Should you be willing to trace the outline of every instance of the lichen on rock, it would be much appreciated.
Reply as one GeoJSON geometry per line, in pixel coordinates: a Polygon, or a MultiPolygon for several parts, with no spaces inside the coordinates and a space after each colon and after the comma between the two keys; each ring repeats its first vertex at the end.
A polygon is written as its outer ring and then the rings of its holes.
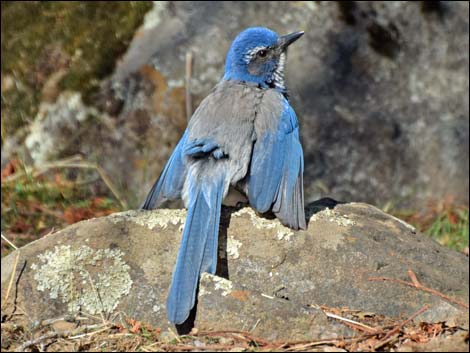
{"type": "Polygon", "coordinates": [[[321,220],[322,220],[335,223],[340,226],[343,227],[351,226],[356,224],[355,220],[350,219],[348,215],[342,214],[341,214],[337,211],[333,209],[327,208],[325,208],[325,209],[311,216],[310,220],[311,222],[315,222],[321,220]]]}
{"type": "MultiPolygon", "coordinates": [[[[233,288],[233,284],[232,281],[226,279],[215,275],[212,275],[208,273],[202,273],[201,278],[201,283],[203,282],[207,283],[209,282],[213,282],[214,284],[214,289],[217,290],[221,290],[221,294],[222,296],[226,296],[230,294],[233,288]]],[[[199,295],[201,296],[207,294],[206,290],[205,292],[203,285],[202,287],[201,285],[199,295]]]]}
{"type": "Polygon", "coordinates": [[[242,246],[242,242],[241,242],[237,240],[233,237],[228,237],[227,240],[227,254],[229,257],[230,258],[235,259],[239,258],[239,248],[242,246]]]}
{"type": "Polygon", "coordinates": [[[294,234],[292,230],[282,225],[278,219],[267,219],[259,217],[251,207],[246,207],[232,214],[233,216],[238,217],[244,214],[248,214],[250,217],[252,223],[256,229],[274,229],[276,232],[276,237],[279,241],[284,239],[289,241],[292,235],[294,234]]]}
{"type": "Polygon", "coordinates": [[[178,225],[179,223],[180,227],[179,230],[182,230],[183,228],[186,217],[186,210],[182,209],[178,210],[159,209],[151,212],[145,211],[140,211],[132,210],[124,212],[116,213],[110,216],[111,221],[117,223],[123,221],[131,221],[152,230],[156,227],[160,227],[162,229],[166,229],[169,224],[178,225]]]}
{"type": "Polygon", "coordinates": [[[49,291],[49,298],[55,300],[59,299],[66,304],[69,312],[73,313],[84,311],[90,314],[105,313],[111,313],[117,306],[121,297],[129,293],[133,283],[129,273],[130,267],[122,260],[123,252],[118,249],[93,249],[87,246],[73,247],[69,245],[62,245],[38,255],[39,261],[32,264],[31,268],[34,273],[33,277],[37,283],[36,290],[41,291],[49,291]]]}

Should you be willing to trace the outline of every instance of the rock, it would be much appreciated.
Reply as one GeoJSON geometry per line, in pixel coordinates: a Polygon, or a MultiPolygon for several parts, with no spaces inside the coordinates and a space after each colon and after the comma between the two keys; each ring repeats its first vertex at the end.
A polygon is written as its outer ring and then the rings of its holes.
{"type": "Polygon", "coordinates": [[[305,184],[307,202],[326,196],[343,200],[416,207],[448,197],[468,204],[469,126],[469,56],[469,32],[468,3],[441,2],[432,9],[418,2],[284,2],[270,3],[158,2],[147,14],[143,25],[107,84],[112,90],[102,92],[108,101],[122,100],[123,108],[119,115],[122,121],[134,120],[144,141],[136,167],[130,175],[124,170],[115,176],[124,180],[132,195],[137,195],[140,203],[162,169],[185,126],[184,93],[185,58],[188,51],[194,56],[191,87],[194,108],[221,77],[226,53],[233,38],[244,28],[253,25],[265,25],[283,34],[302,29],[307,33],[290,51],[287,66],[287,82],[294,107],[299,118],[305,157],[305,184]]]}
{"type": "Polygon", "coordinates": [[[220,330],[237,330],[253,332],[269,340],[283,339],[296,340],[303,340],[315,337],[319,339],[342,336],[347,336],[353,332],[343,326],[329,322],[327,317],[319,308],[314,308],[261,292],[255,289],[253,284],[248,287],[252,289],[242,286],[237,286],[234,282],[221,277],[203,274],[201,281],[198,299],[198,312],[195,324],[203,330],[215,329],[220,330]]]}
{"type": "Polygon", "coordinates": [[[36,165],[40,166],[50,160],[56,160],[58,152],[63,152],[72,147],[72,150],[76,150],[77,146],[70,146],[74,141],[74,137],[91,116],[97,116],[97,109],[90,108],[83,104],[81,94],[74,92],[63,92],[57,100],[53,104],[44,102],[40,105],[38,114],[36,118],[30,126],[29,134],[26,138],[24,143],[36,165]],[[61,146],[60,150],[56,146],[61,146]]]}
{"type": "MultiPolygon", "coordinates": [[[[416,318],[422,321],[442,321],[457,322],[454,318],[467,311],[439,297],[391,281],[370,281],[371,277],[385,277],[410,281],[406,272],[411,269],[422,284],[468,303],[468,257],[443,247],[428,237],[418,233],[411,226],[371,206],[361,203],[337,204],[331,200],[316,202],[308,208],[309,227],[307,231],[293,231],[284,227],[278,221],[257,216],[251,208],[224,209],[220,229],[219,263],[216,276],[205,274],[201,278],[195,324],[198,329],[226,329],[247,330],[269,339],[313,339],[351,334],[350,330],[337,321],[327,318],[319,306],[348,308],[390,317],[408,317],[427,304],[431,308],[416,318]]],[[[167,329],[165,302],[179,245],[186,212],[182,210],[161,210],[152,211],[129,211],[80,222],[32,243],[2,259],[1,268],[2,298],[11,278],[15,259],[20,256],[15,273],[17,285],[13,295],[32,321],[40,322],[52,318],[74,315],[80,310],[86,313],[114,318],[119,311],[137,320],[167,329]]]]}

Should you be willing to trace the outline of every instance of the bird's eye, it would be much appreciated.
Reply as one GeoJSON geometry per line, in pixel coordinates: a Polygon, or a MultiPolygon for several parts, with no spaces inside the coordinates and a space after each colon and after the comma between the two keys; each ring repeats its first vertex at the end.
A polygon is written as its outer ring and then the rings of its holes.
{"type": "Polygon", "coordinates": [[[263,49],[261,51],[260,49],[257,53],[258,56],[263,58],[264,56],[265,58],[267,54],[267,50],[263,49]]]}

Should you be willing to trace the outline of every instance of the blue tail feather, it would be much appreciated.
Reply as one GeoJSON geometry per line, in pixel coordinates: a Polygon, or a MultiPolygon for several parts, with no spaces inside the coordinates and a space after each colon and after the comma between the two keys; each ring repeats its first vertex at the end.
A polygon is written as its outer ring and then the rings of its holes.
{"type": "Polygon", "coordinates": [[[189,314],[195,303],[196,290],[201,272],[215,273],[217,261],[218,234],[220,217],[221,203],[224,190],[222,177],[216,182],[196,183],[194,187],[190,189],[190,201],[185,226],[169,293],[167,300],[167,317],[170,322],[181,324],[188,318],[189,314]]]}
{"type": "Polygon", "coordinates": [[[221,179],[219,184],[214,186],[217,190],[217,195],[215,203],[215,218],[213,223],[213,227],[210,231],[206,242],[201,272],[207,272],[211,274],[215,274],[217,265],[218,249],[218,240],[221,208],[224,189],[224,185],[221,179]]]}

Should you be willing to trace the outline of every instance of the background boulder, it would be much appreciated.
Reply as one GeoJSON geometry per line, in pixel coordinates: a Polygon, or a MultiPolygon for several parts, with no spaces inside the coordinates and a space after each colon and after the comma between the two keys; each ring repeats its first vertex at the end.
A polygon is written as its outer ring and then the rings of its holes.
{"type": "MultiPolygon", "coordinates": [[[[282,34],[303,29],[306,35],[291,48],[287,65],[287,81],[293,105],[299,118],[304,149],[306,198],[309,202],[324,195],[349,201],[364,201],[380,205],[390,202],[399,206],[421,206],[432,200],[452,199],[468,204],[469,176],[469,2],[391,2],[155,2],[121,58],[114,52],[86,46],[88,52],[107,58],[108,64],[94,76],[85,75],[93,90],[68,83],[79,82],[61,74],[74,55],[50,50],[55,61],[37,85],[47,93],[56,86],[55,93],[33,101],[30,107],[39,107],[37,115],[27,117],[35,122],[25,131],[2,139],[2,163],[12,154],[19,151],[37,165],[54,158],[79,153],[102,166],[130,206],[138,205],[161,170],[186,125],[184,77],[186,54],[192,52],[194,60],[191,85],[193,109],[222,76],[225,55],[232,40],[244,28],[256,25],[267,26],[282,34]],[[61,86],[76,92],[62,91],[61,86]],[[43,145],[37,141],[51,141],[43,145]]],[[[2,55],[2,122],[4,108],[15,107],[16,100],[3,100],[16,90],[11,72],[4,70],[2,55]]],[[[131,23],[121,27],[133,33],[136,22],[147,9],[133,4],[128,10],[131,23]]]]}

